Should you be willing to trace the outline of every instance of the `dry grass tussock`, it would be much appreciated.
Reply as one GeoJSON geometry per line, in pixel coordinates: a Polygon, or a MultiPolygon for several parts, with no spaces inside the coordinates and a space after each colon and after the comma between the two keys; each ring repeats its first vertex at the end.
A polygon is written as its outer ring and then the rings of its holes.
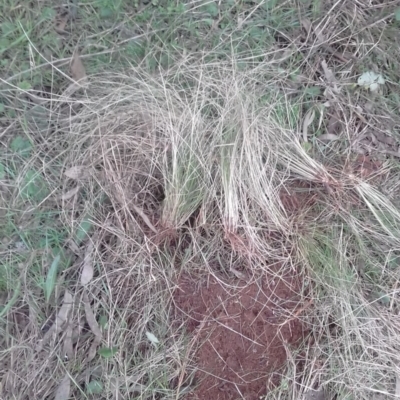
{"type": "MultiPolygon", "coordinates": [[[[215,274],[216,264],[221,271],[240,270],[251,280],[276,263],[303,276],[303,303],[313,302],[300,316],[313,336],[305,350],[295,354],[288,347],[289,364],[279,388],[267,395],[271,398],[302,398],[310,389],[322,387],[341,398],[375,398],[395,395],[396,379],[400,379],[398,292],[400,233],[400,213],[378,186],[347,170],[340,157],[327,166],[305,149],[291,98],[281,92],[287,78],[266,63],[243,71],[235,62],[204,64],[187,58],[166,72],[150,74],[138,67],[126,75],[104,74],[91,77],[88,87],[71,98],[55,100],[51,117],[52,134],[37,139],[40,150],[48,155],[41,170],[52,190],[44,201],[63,210],[61,223],[71,234],[66,254],[78,257],[57,279],[54,302],[46,303],[41,292],[29,280],[29,265],[20,271],[21,295],[3,316],[6,342],[0,356],[3,372],[2,389],[11,398],[45,398],[61,390],[64,381],[76,398],[85,398],[82,387],[101,376],[103,380],[102,396],[106,398],[178,398],[190,384],[195,365],[188,350],[196,346],[171,319],[171,294],[180,271],[188,270],[196,274],[215,274]],[[281,194],[305,190],[312,201],[296,204],[296,210],[289,212],[281,194]],[[89,226],[87,240],[75,240],[85,223],[89,226]],[[48,316],[44,327],[38,323],[48,316]],[[97,349],[105,349],[101,358],[97,349]]],[[[396,175],[385,163],[379,186],[396,175]]]]}

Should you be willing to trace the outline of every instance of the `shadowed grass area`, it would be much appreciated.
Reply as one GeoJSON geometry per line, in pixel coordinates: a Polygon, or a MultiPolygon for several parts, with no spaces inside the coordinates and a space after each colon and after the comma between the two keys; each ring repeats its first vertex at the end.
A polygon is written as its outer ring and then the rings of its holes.
{"type": "Polygon", "coordinates": [[[281,274],[292,271],[302,277],[302,313],[280,310],[289,318],[300,318],[309,335],[300,349],[287,348],[288,362],[277,388],[265,388],[264,398],[310,399],[310,390],[323,390],[339,399],[395,398],[399,377],[398,279],[399,275],[399,96],[398,47],[399,13],[396,2],[372,2],[366,9],[362,3],[314,0],[294,1],[232,1],[72,2],[55,6],[52,2],[40,2],[33,7],[8,0],[1,5],[0,121],[2,150],[0,154],[0,318],[1,346],[0,391],[4,398],[32,399],[53,398],[178,399],[195,394],[196,342],[174,318],[173,294],[180,274],[187,270],[203,277],[216,272],[215,265],[225,274],[239,268],[252,281],[265,275],[271,265],[281,265],[281,274]],[[360,75],[381,75],[383,83],[357,84],[360,75]]]}

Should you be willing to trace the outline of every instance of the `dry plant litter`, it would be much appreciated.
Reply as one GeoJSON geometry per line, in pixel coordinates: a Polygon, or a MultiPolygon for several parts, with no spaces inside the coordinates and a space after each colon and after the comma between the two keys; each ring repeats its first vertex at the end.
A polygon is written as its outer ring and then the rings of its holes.
{"type": "MultiPolygon", "coordinates": [[[[2,303],[1,316],[0,391],[4,399],[68,398],[161,399],[195,398],[199,367],[196,356],[201,336],[198,332],[190,336],[183,321],[173,320],[176,308],[174,298],[182,275],[220,282],[230,290],[238,283],[253,286],[263,277],[279,280],[289,273],[302,284],[296,287],[296,306],[289,308],[274,306],[285,321],[298,321],[303,328],[303,344],[284,343],[287,363],[274,372],[280,378],[271,386],[267,385],[257,395],[273,399],[309,399],[313,397],[344,399],[398,398],[400,374],[398,281],[400,233],[397,112],[398,51],[393,52],[389,38],[398,27],[396,2],[369,2],[372,12],[364,9],[365,2],[320,2],[311,0],[306,8],[291,1],[282,4],[264,2],[246,7],[229,35],[224,30],[214,47],[181,52],[177,44],[167,63],[152,69],[149,57],[120,71],[89,73],[75,48],[71,60],[72,78],[61,91],[38,101],[38,91],[21,82],[16,87],[12,82],[22,72],[3,80],[7,109],[15,111],[2,120],[4,152],[0,163],[2,266],[0,281],[2,303]],[[294,19],[296,9],[302,16],[290,36],[278,28],[273,32],[274,44],[262,52],[240,47],[245,25],[256,20],[267,3],[271,24],[294,19]],[[382,78],[357,88],[357,76],[370,70],[382,78]]],[[[214,19],[210,31],[218,29],[224,14],[213,1],[206,10],[214,19]]],[[[192,2],[183,14],[195,18],[203,8],[192,2]]],[[[162,59],[166,36],[151,49],[162,59]]],[[[209,34],[201,30],[201,38],[206,44],[209,34]]],[[[58,67],[51,63],[52,74],[58,75],[58,67]]],[[[244,398],[238,388],[236,398],[244,398]]]]}

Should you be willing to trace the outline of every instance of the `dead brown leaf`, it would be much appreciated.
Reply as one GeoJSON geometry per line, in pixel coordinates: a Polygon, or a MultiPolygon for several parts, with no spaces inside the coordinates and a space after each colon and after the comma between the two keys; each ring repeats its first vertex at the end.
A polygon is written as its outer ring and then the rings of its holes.
{"type": "Polygon", "coordinates": [[[85,166],[72,166],[63,173],[68,177],[68,178],[76,180],[87,178],[89,174],[85,166]]]}
{"type": "Polygon", "coordinates": [[[78,52],[76,51],[75,51],[72,57],[70,68],[72,78],[77,82],[78,82],[86,78],[86,71],[78,52]]]}
{"type": "Polygon", "coordinates": [[[308,35],[311,33],[312,25],[311,21],[307,18],[302,18],[301,20],[301,24],[306,31],[308,35]]]}
{"type": "Polygon", "coordinates": [[[69,312],[72,306],[73,300],[73,298],[71,294],[68,290],[65,290],[64,299],[63,298],[63,303],[56,318],[55,324],[53,324],[60,328],[62,324],[67,320],[69,312]]]}
{"type": "Polygon", "coordinates": [[[318,135],[318,140],[325,141],[334,141],[339,139],[339,136],[329,133],[325,133],[327,134],[323,134],[319,136],[318,135]]]}
{"type": "Polygon", "coordinates": [[[74,93],[81,89],[82,85],[82,81],[79,83],[73,82],[65,89],[61,96],[61,98],[65,99],[69,99],[74,93]]]}
{"type": "Polygon", "coordinates": [[[329,69],[325,60],[322,60],[321,65],[324,75],[326,79],[329,83],[335,83],[336,81],[336,79],[331,69],[329,69]]]}
{"type": "Polygon", "coordinates": [[[95,337],[89,350],[87,358],[87,362],[88,362],[92,361],[95,357],[97,353],[97,348],[101,342],[101,337],[95,336],[95,337]]]}
{"type": "Polygon", "coordinates": [[[158,234],[158,231],[150,221],[150,220],[144,212],[143,210],[142,210],[137,206],[133,204],[132,203],[132,208],[134,209],[136,213],[140,215],[140,216],[146,224],[154,233],[158,234]]]}
{"type": "Polygon", "coordinates": [[[317,44],[321,44],[325,42],[325,38],[322,32],[322,28],[318,25],[314,27],[313,26],[312,22],[307,18],[301,18],[301,23],[303,27],[307,32],[309,36],[313,30],[317,40],[317,44]]]}
{"type": "Polygon", "coordinates": [[[71,324],[69,324],[65,332],[63,347],[63,353],[69,358],[67,359],[72,359],[74,355],[73,349],[72,338],[72,334],[73,330],[71,324]]]}
{"type": "Polygon", "coordinates": [[[375,135],[377,140],[382,143],[391,146],[395,146],[397,142],[396,141],[394,138],[385,134],[380,132],[376,132],[375,135]]]}
{"type": "Polygon", "coordinates": [[[71,240],[67,240],[66,243],[67,247],[74,253],[77,255],[79,255],[81,254],[81,250],[80,249],[74,241],[75,240],[69,239],[71,240]]]}
{"type": "Polygon", "coordinates": [[[56,391],[55,395],[54,400],[68,400],[70,396],[70,379],[68,374],[66,374],[60,383],[56,391]]]}
{"type": "Polygon", "coordinates": [[[73,298],[71,294],[68,290],[65,290],[64,298],[63,303],[57,315],[56,319],[54,323],[46,333],[41,341],[40,340],[36,347],[36,351],[42,351],[43,347],[50,339],[53,334],[59,333],[62,329],[63,324],[67,321],[69,312],[72,306],[73,302],[73,298]]]}
{"type": "Polygon", "coordinates": [[[83,295],[83,299],[86,318],[86,320],[91,330],[95,336],[100,338],[101,340],[102,334],[102,333],[97,322],[94,314],[91,308],[89,299],[86,291],[84,291],[83,295]]]}
{"type": "Polygon", "coordinates": [[[79,191],[80,190],[80,186],[79,185],[65,193],[59,196],[57,196],[57,199],[60,200],[65,201],[70,199],[76,195],[79,191]]]}
{"type": "Polygon", "coordinates": [[[81,284],[84,286],[88,284],[92,279],[94,274],[93,261],[93,257],[92,259],[94,249],[94,245],[92,241],[89,241],[89,242],[86,248],[83,265],[81,276],[81,284]]]}
{"type": "Polygon", "coordinates": [[[230,271],[239,279],[245,280],[249,280],[248,279],[247,275],[240,271],[232,267],[230,267],[230,271]]]}
{"type": "Polygon", "coordinates": [[[331,115],[328,121],[327,132],[331,134],[336,134],[340,133],[342,127],[342,123],[340,119],[334,114],[332,115],[331,115]]]}
{"type": "Polygon", "coordinates": [[[331,88],[334,93],[339,94],[340,90],[337,85],[338,82],[334,74],[331,69],[329,69],[325,60],[322,60],[321,65],[327,83],[329,83],[331,88]]]}
{"type": "Polygon", "coordinates": [[[323,44],[325,41],[325,37],[322,32],[322,28],[320,26],[316,26],[314,29],[314,31],[317,41],[318,44],[323,44]]]}
{"type": "Polygon", "coordinates": [[[68,16],[66,13],[65,15],[61,15],[56,18],[55,25],[55,31],[60,34],[65,34],[65,28],[67,24],[68,20],[68,16]]]}

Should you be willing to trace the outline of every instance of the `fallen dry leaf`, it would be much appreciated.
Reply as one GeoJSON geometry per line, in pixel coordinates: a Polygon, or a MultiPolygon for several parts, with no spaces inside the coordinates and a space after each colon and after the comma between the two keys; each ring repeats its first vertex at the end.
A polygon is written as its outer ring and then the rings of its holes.
{"type": "Polygon", "coordinates": [[[382,143],[386,144],[390,146],[395,146],[397,142],[394,138],[385,134],[381,132],[376,132],[375,135],[377,140],[382,143]]]}
{"type": "Polygon", "coordinates": [[[50,339],[53,334],[59,333],[62,329],[63,324],[67,321],[69,312],[72,306],[73,302],[73,298],[71,294],[68,290],[65,290],[64,298],[63,303],[57,315],[56,319],[54,323],[46,333],[41,341],[40,340],[36,347],[36,351],[42,351],[43,347],[50,339]]]}
{"type": "Polygon", "coordinates": [[[62,16],[61,15],[56,18],[55,25],[55,31],[60,34],[65,34],[65,28],[68,21],[68,16],[67,14],[62,16]]]}
{"type": "Polygon", "coordinates": [[[83,329],[83,328],[86,324],[86,319],[84,315],[81,315],[79,319],[75,324],[73,327],[72,334],[72,342],[75,343],[78,341],[82,333],[83,329]]]}
{"type": "Polygon", "coordinates": [[[72,57],[70,68],[72,77],[77,83],[85,78],[86,78],[86,72],[85,68],[77,51],[75,51],[72,57]]]}
{"type": "Polygon", "coordinates": [[[76,180],[81,179],[88,177],[88,172],[85,166],[73,166],[66,170],[64,173],[68,178],[76,180]]]}
{"type": "Polygon", "coordinates": [[[66,329],[65,334],[63,341],[63,351],[64,355],[68,357],[68,359],[72,359],[74,355],[73,349],[72,338],[72,332],[73,332],[71,324],[69,324],[66,329]]]}
{"type": "Polygon", "coordinates": [[[342,123],[340,119],[334,114],[332,115],[331,115],[328,121],[327,132],[331,134],[340,134],[341,132],[342,127],[342,123]]]}
{"type": "Polygon", "coordinates": [[[132,206],[134,210],[143,220],[146,224],[153,232],[157,234],[158,232],[157,230],[150,221],[146,214],[137,206],[133,204],[132,205],[132,206]]]}
{"type": "Polygon", "coordinates": [[[304,142],[308,142],[308,128],[312,123],[315,117],[315,111],[312,107],[311,109],[309,109],[304,118],[303,123],[303,138],[304,142]]]}
{"type": "Polygon", "coordinates": [[[70,239],[66,241],[66,243],[67,247],[74,253],[77,255],[80,255],[81,252],[80,249],[72,239],[70,239]]]}
{"type": "Polygon", "coordinates": [[[53,326],[60,327],[67,320],[69,312],[72,306],[73,300],[73,298],[71,294],[68,290],[65,290],[64,299],[63,298],[63,303],[57,315],[56,320],[53,326]]]}
{"type": "Polygon", "coordinates": [[[95,336],[95,338],[93,341],[88,353],[87,359],[87,363],[88,362],[92,361],[95,357],[97,353],[97,348],[101,342],[101,337],[97,336],[95,336]]]}
{"type": "Polygon", "coordinates": [[[95,336],[100,338],[101,340],[102,335],[101,331],[97,322],[94,314],[90,306],[90,302],[87,294],[86,291],[83,294],[83,299],[86,318],[86,320],[91,330],[95,336]]]}
{"type": "Polygon", "coordinates": [[[337,94],[341,91],[340,90],[337,85],[337,80],[331,69],[329,69],[325,60],[322,60],[321,65],[326,80],[331,86],[332,91],[337,94]]]}
{"type": "Polygon", "coordinates": [[[314,32],[317,39],[317,43],[319,44],[323,44],[325,41],[325,36],[323,35],[321,27],[319,25],[314,28],[314,32]]]}
{"type": "Polygon", "coordinates": [[[73,197],[79,192],[80,188],[80,186],[79,185],[72,189],[62,195],[58,196],[57,199],[60,200],[64,201],[68,200],[73,197]]]}
{"type": "Polygon", "coordinates": [[[93,256],[94,245],[92,241],[89,241],[89,243],[86,248],[83,265],[81,276],[81,284],[84,286],[88,284],[92,279],[94,274],[93,261],[92,254],[93,256]]]}
{"type": "Polygon", "coordinates": [[[249,278],[244,273],[232,267],[230,267],[230,271],[239,279],[246,280],[249,278]]]}
{"type": "Polygon", "coordinates": [[[330,133],[326,133],[326,134],[319,135],[317,139],[323,141],[334,141],[339,139],[339,136],[330,133]]]}
{"type": "Polygon", "coordinates": [[[333,83],[336,82],[336,79],[331,69],[329,69],[325,60],[324,59],[321,63],[321,65],[323,69],[324,75],[326,79],[329,83],[333,83]]]}
{"type": "Polygon", "coordinates": [[[55,395],[54,400],[68,400],[70,396],[70,379],[68,374],[66,374],[63,379],[60,383],[56,391],[55,395]]]}
{"type": "Polygon", "coordinates": [[[301,20],[301,24],[306,31],[308,35],[311,33],[312,25],[311,21],[307,18],[302,18],[301,20]]]}

